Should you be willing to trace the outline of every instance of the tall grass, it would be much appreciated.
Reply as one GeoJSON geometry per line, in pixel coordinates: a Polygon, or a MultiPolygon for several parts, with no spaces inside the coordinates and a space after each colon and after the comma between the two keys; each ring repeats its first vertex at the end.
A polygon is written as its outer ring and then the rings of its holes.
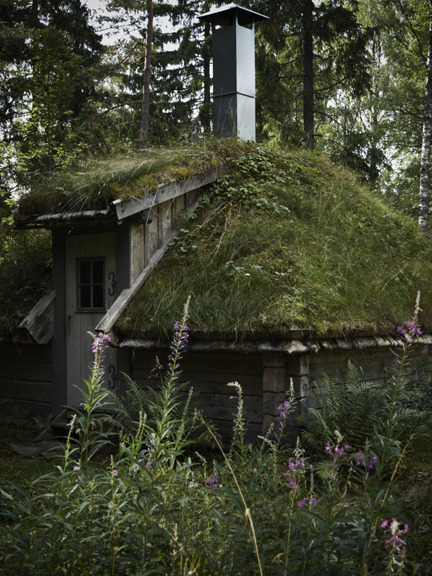
{"type": "MultiPolygon", "coordinates": [[[[175,326],[169,359],[159,390],[151,396],[151,419],[146,416],[150,405],[143,404],[135,421],[119,437],[115,447],[95,420],[103,403],[100,371],[105,336],[96,336],[94,374],[84,385],[85,409],[76,416],[57,467],[50,475],[37,479],[28,490],[4,481],[0,489],[0,575],[144,575],[148,574],[213,575],[341,575],[428,574],[428,559],[422,564],[421,557],[432,534],[427,518],[430,500],[419,493],[401,496],[400,471],[407,473],[409,444],[398,435],[400,450],[394,455],[396,399],[391,395],[382,410],[383,429],[365,440],[348,440],[343,429],[332,429],[310,454],[300,439],[292,450],[284,442],[284,423],[294,406],[292,396],[280,407],[280,424],[255,446],[246,443],[241,386],[235,382],[238,403],[232,444],[225,448],[209,426],[209,434],[214,438],[214,450],[196,454],[188,428],[189,395],[180,382],[180,361],[189,337],[185,314],[175,326]],[[97,459],[97,447],[110,448],[110,455],[97,459]]],[[[403,355],[393,386],[403,388],[409,346],[403,355]]],[[[406,330],[408,346],[418,324],[410,324],[406,330]]]]}

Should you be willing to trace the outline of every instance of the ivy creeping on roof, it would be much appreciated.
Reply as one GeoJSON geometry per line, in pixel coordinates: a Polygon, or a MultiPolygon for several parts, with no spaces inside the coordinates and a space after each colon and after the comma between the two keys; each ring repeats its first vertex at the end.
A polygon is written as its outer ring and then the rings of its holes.
{"type": "Polygon", "coordinates": [[[300,151],[277,152],[264,147],[250,144],[242,147],[240,154],[231,153],[234,160],[230,169],[213,187],[192,219],[185,223],[180,234],[115,326],[118,336],[125,338],[156,338],[170,333],[173,319],[179,318],[187,298],[191,295],[189,324],[193,333],[203,338],[227,337],[248,338],[289,337],[295,331],[311,331],[317,335],[360,333],[365,334],[394,332],[397,325],[411,317],[417,292],[421,291],[422,322],[426,330],[432,330],[432,253],[430,241],[420,235],[415,222],[392,209],[378,195],[361,185],[353,173],[323,157],[300,151]]]}

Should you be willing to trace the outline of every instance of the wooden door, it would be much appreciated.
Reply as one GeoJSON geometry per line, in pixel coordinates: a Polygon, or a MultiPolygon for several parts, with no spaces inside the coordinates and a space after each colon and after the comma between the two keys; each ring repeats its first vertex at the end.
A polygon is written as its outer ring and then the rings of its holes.
{"type": "MultiPolygon", "coordinates": [[[[95,328],[117,297],[116,290],[116,233],[100,233],[71,236],[66,237],[66,342],[67,406],[79,407],[83,399],[79,388],[83,388],[84,380],[89,378],[94,356],[92,350],[93,339],[89,332],[95,333],[95,328]]],[[[111,348],[104,350],[105,385],[115,389],[117,368],[116,351],[111,348]]]]}

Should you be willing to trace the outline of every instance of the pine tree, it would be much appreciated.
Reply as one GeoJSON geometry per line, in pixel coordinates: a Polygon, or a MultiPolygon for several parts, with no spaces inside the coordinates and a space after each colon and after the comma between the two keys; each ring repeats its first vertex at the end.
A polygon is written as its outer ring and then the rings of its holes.
{"type": "Polygon", "coordinates": [[[5,146],[2,167],[16,183],[28,187],[37,179],[44,177],[61,166],[70,155],[74,153],[78,142],[77,133],[88,103],[95,94],[95,83],[90,71],[97,62],[102,50],[100,39],[89,22],[89,10],[78,0],[65,0],[61,3],[48,0],[33,0],[28,3],[16,3],[11,0],[5,0],[2,4],[0,14],[1,29],[0,54],[1,67],[0,106],[0,126],[5,146]]]}

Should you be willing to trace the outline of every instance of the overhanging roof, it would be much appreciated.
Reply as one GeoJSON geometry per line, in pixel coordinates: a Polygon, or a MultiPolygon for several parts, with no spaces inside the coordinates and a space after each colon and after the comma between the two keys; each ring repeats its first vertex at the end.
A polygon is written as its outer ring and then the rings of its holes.
{"type": "Polygon", "coordinates": [[[128,218],[145,211],[164,202],[201,188],[214,182],[221,176],[223,170],[219,167],[209,173],[162,185],[147,193],[142,196],[125,200],[119,199],[112,202],[109,208],[101,210],[90,210],[29,215],[19,213],[19,208],[13,211],[14,220],[17,228],[51,228],[56,226],[86,224],[94,223],[105,224],[121,223],[128,218]]]}

